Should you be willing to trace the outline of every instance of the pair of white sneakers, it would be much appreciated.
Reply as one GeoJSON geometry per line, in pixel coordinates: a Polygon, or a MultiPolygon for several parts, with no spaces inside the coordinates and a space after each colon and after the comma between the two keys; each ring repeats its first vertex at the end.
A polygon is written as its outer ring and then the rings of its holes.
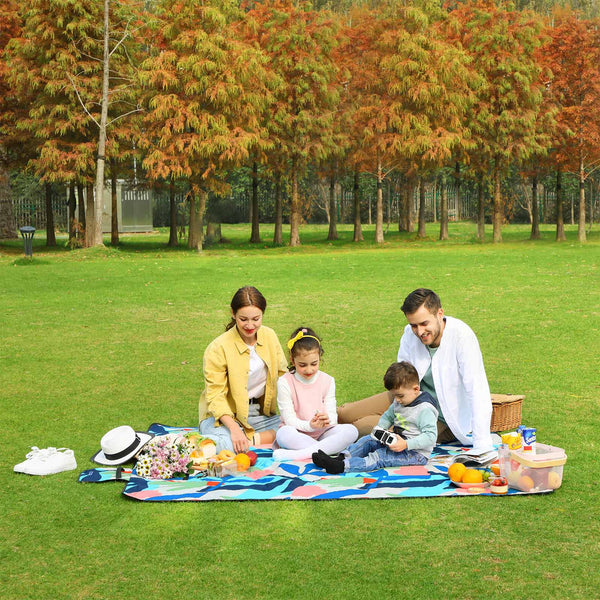
{"type": "Polygon", "coordinates": [[[43,449],[34,446],[31,451],[26,456],[26,460],[14,466],[14,471],[30,475],[48,475],[76,469],[77,466],[73,451],[67,448],[57,448],[51,447],[43,449]]]}

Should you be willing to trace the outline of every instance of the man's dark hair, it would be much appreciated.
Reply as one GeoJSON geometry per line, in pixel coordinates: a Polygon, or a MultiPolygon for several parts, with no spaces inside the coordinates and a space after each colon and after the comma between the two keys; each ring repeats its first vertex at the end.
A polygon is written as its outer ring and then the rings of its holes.
{"type": "Polygon", "coordinates": [[[416,385],[419,385],[419,376],[415,367],[410,363],[406,361],[394,363],[388,368],[384,376],[384,385],[387,390],[409,387],[416,385]]]}
{"type": "Polygon", "coordinates": [[[430,289],[422,288],[418,288],[409,294],[406,298],[401,308],[402,312],[406,315],[415,313],[423,304],[427,310],[433,314],[442,308],[441,301],[437,294],[430,289]]]}

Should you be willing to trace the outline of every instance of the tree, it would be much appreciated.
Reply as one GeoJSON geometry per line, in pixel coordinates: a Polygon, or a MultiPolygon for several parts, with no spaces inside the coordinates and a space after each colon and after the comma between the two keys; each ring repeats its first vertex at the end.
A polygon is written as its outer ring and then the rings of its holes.
{"type": "Polygon", "coordinates": [[[14,221],[7,156],[8,149],[5,142],[7,133],[13,129],[15,102],[6,78],[8,70],[4,55],[8,41],[20,33],[20,20],[17,11],[18,7],[15,0],[6,0],[0,10],[0,129],[3,141],[0,145],[0,238],[16,238],[16,225],[14,221]]]}
{"type": "Polygon", "coordinates": [[[275,102],[271,106],[268,122],[268,135],[279,161],[283,160],[287,163],[291,180],[290,229],[290,246],[300,245],[301,204],[299,198],[299,178],[311,161],[324,161],[335,150],[335,140],[332,131],[334,112],[339,100],[338,70],[330,55],[338,43],[337,34],[338,26],[327,11],[317,12],[310,10],[307,2],[287,0],[267,0],[255,4],[246,16],[249,26],[254,33],[255,42],[269,60],[270,69],[279,77],[281,84],[275,91],[275,102]]]}
{"type": "Polygon", "coordinates": [[[558,108],[557,120],[558,128],[554,140],[556,162],[560,168],[575,173],[579,181],[579,200],[578,241],[586,242],[586,230],[585,181],[600,165],[600,34],[597,21],[582,20],[577,13],[570,11],[558,11],[555,16],[554,26],[550,30],[551,40],[544,49],[544,53],[553,74],[549,87],[549,93],[558,108]]]}
{"type": "Polygon", "coordinates": [[[504,202],[501,192],[501,181],[511,161],[521,162],[534,154],[542,154],[548,145],[548,136],[536,128],[536,119],[542,100],[542,85],[539,66],[535,59],[534,52],[541,42],[542,19],[529,12],[517,12],[508,10],[502,3],[497,4],[490,0],[475,0],[458,5],[452,14],[459,24],[455,34],[455,40],[464,47],[472,58],[474,68],[485,82],[477,91],[477,101],[473,106],[469,122],[475,149],[470,158],[480,164],[479,169],[491,168],[493,183],[493,242],[502,242],[501,232],[504,219],[504,202]]]}
{"type": "Polygon", "coordinates": [[[353,21],[351,75],[349,88],[359,96],[356,113],[356,130],[361,139],[355,157],[361,166],[375,175],[377,183],[376,242],[383,243],[383,182],[394,169],[400,168],[409,174],[419,166],[426,169],[446,163],[465,141],[464,116],[472,97],[471,86],[473,80],[466,66],[466,58],[461,49],[447,42],[441,34],[443,13],[432,3],[419,6],[392,1],[383,4],[378,13],[359,12],[353,21]]]}
{"type": "Polygon", "coordinates": [[[156,9],[156,16],[146,36],[154,41],[149,57],[142,63],[138,75],[145,92],[144,136],[139,141],[146,153],[143,163],[150,179],[186,179],[190,187],[190,224],[188,245],[198,250],[202,249],[202,220],[208,192],[222,193],[227,187],[224,181],[224,169],[247,162],[264,135],[261,126],[261,117],[269,97],[269,81],[265,57],[245,41],[240,31],[240,13],[234,0],[221,0],[207,4],[189,0],[164,0],[156,9]]]}

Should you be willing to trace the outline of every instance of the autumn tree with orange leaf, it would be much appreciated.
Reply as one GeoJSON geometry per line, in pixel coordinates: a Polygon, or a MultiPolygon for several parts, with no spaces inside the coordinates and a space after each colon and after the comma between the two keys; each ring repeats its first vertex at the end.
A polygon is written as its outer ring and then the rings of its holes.
{"type": "Polygon", "coordinates": [[[554,24],[549,31],[551,39],[544,49],[544,55],[553,74],[548,90],[551,97],[558,109],[557,119],[558,127],[554,142],[557,167],[575,173],[579,182],[579,200],[578,241],[586,242],[586,217],[585,182],[590,175],[600,167],[600,34],[597,21],[581,19],[578,13],[571,11],[560,11],[555,14],[554,24]]]}
{"type": "Polygon", "coordinates": [[[254,3],[246,15],[249,26],[254,32],[255,43],[269,60],[269,67],[282,83],[275,91],[275,100],[270,109],[268,121],[268,139],[273,145],[273,152],[279,164],[285,160],[291,181],[290,226],[290,246],[300,245],[301,206],[298,185],[299,178],[311,162],[319,162],[329,157],[336,147],[333,124],[335,111],[339,101],[338,69],[331,57],[334,49],[338,43],[337,32],[340,26],[327,11],[311,11],[309,2],[286,0],[268,0],[254,3]]]}
{"type": "Polygon", "coordinates": [[[264,55],[245,41],[239,31],[240,13],[236,2],[228,0],[200,3],[194,0],[163,0],[156,8],[155,17],[148,38],[154,40],[149,56],[142,64],[138,75],[145,92],[144,137],[139,141],[145,152],[143,164],[151,180],[185,180],[189,184],[190,213],[189,246],[198,250],[202,249],[202,220],[208,192],[222,193],[226,188],[224,177],[226,169],[246,162],[255,148],[263,143],[262,115],[269,100],[269,79],[264,55]]]}
{"type": "Polygon", "coordinates": [[[475,147],[470,156],[472,164],[477,166],[481,172],[491,169],[493,173],[493,242],[502,242],[502,228],[504,221],[504,204],[501,192],[501,179],[511,163],[520,163],[535,154],[542,154],[549,144],[549,136],[535,125],[543,98],[543,86],[540,66],[535,59],[535,51],[541,43],[542,22],[539,16],[527,11],[510,11],[502,4],[489,0],[477,0],[460,4],[452,13],[458,24],[453,37],[470,55],[475,69],[484,82],[477,92],[477,99],[469,118],[469,125],[475,147]]]}
{"type": "Polygon", "coordinates": [[[466,140],[464,117],[472,96],[470,85],[472,80],[463,54],[460,49],[445,41],[439,33],[438,22],[444,15],[434,7],[409,6],[404,3],[392,1],[384,4],[377,13],[362,11],[353,18],[352,45],[353,54],[349,64],[351,75],[349,84],[350,94],[357,94],[354,131],[359,141],[354,158],[364,169],[374,174],[377,181],[377,209],[375,239],[378,243],[383,242],[383,180],[396,168],[408,173],[445,164],[466,140]]]}

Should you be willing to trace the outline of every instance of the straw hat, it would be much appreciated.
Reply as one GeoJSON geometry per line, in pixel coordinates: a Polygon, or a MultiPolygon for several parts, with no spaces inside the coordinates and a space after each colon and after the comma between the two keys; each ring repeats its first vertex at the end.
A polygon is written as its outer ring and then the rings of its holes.
{"type": "Polygon", "coordinates": [[[148,441],[155,436],[149,433],[136,431],[131,427],[127,425],[122,425],[111,430],[104,435],[101,440],[101,449],[90,459],[94,462],[104,465],[119,465],[127,462],[137,454],[148,441]]]}

